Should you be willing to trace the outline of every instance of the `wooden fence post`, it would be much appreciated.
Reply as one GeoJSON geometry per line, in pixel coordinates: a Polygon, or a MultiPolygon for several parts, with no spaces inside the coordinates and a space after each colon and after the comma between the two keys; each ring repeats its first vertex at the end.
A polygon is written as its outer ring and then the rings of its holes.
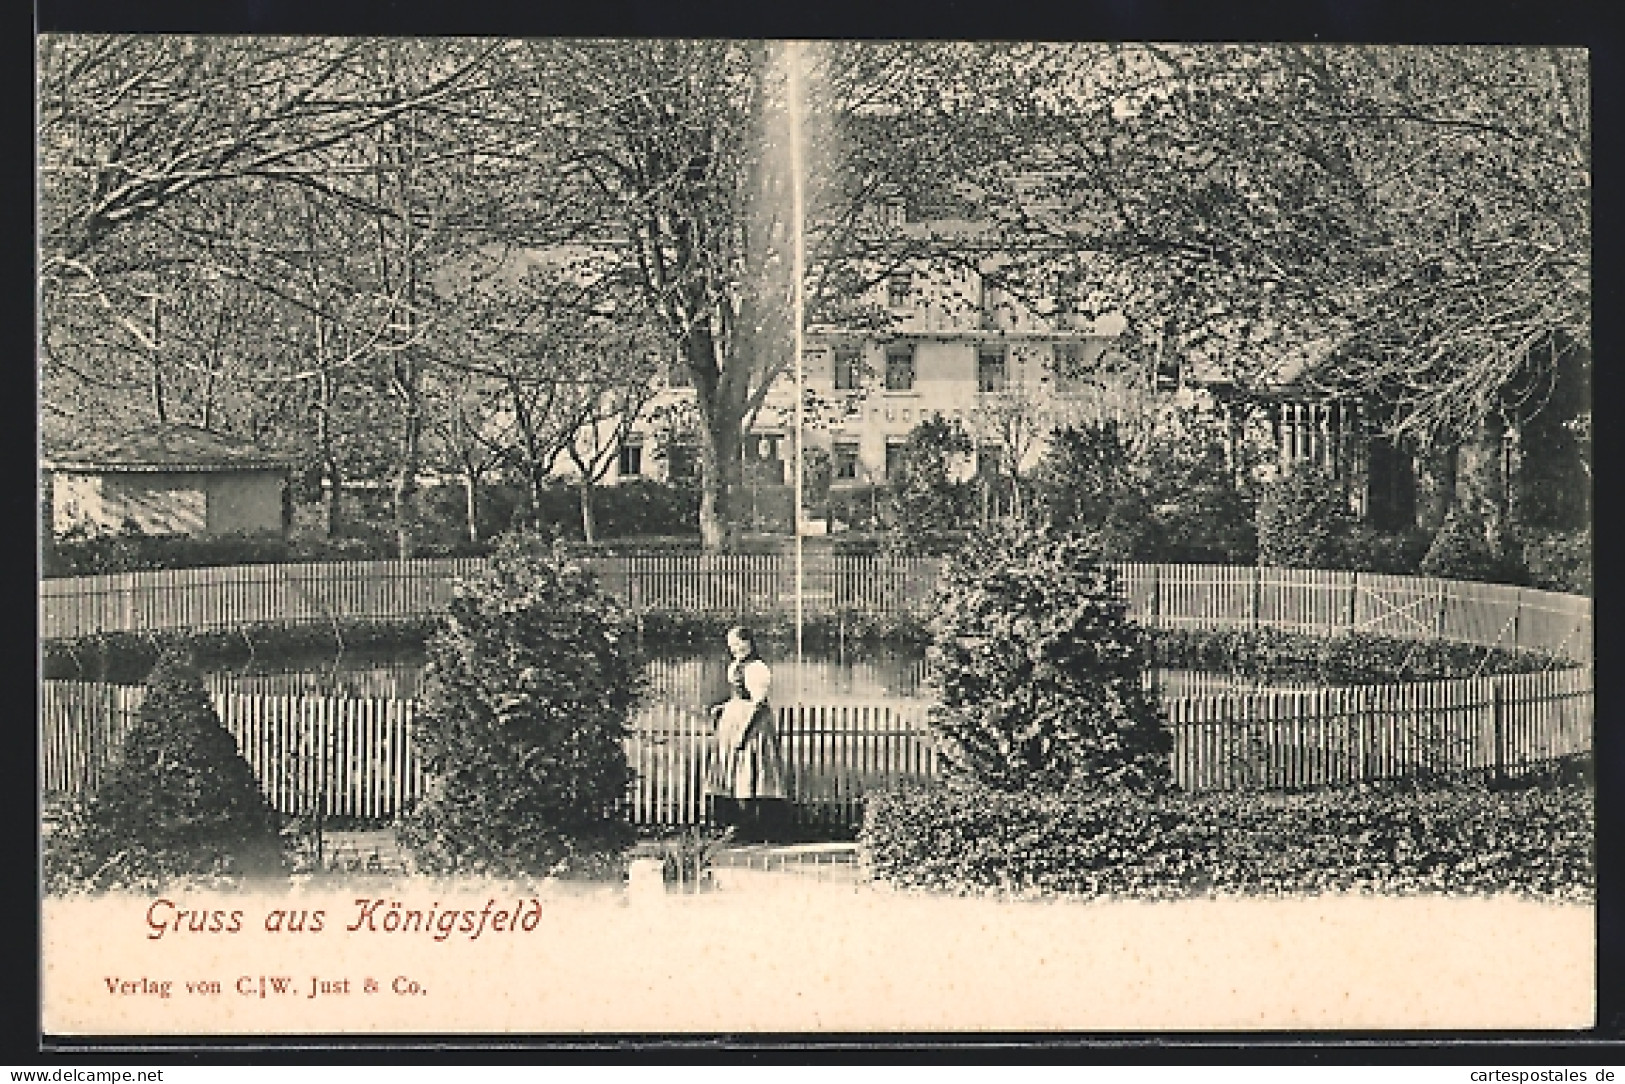
{"type": "Polygon", "coordinates": [[[1360,572],[1356,570],[1350,574],[1350,584],[1349,603],[1347,609],[1347,619],[1344,632],[1352,634],[1357,626],[1358,598],[1361,586],[1360,572]]]}
{"type": "Polygon", "coordinates": [[[1503,690],[1504,677],[1494,675],[1490,680],[1490,694],[1493,750],[1493,778],[1498,781],[1505,780],[1508,754],[1506,747],[1505,708],[1503,690]]]}
{"type": "Polygon", "coordinates": [[[1433,640],[1440,643],[1444,638],[1445,615],[1447,611],[1447,591],[1443,580],[1432,580],[1438,602],[1436,615],[1435,615],[1433,640]]]}

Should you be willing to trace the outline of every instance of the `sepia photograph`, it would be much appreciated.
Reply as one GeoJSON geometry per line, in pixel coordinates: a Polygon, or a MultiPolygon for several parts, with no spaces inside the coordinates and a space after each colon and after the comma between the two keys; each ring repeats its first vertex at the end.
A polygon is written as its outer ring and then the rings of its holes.
{"type": "Polygon", "coordinates": [[[40,1027],[48,1041],[209,1036],[1580,1031],[1597,1025],[1591,374],[1591,57],[1584,48],[1479,45],[49,34],[36,37],[40,1027]]]}

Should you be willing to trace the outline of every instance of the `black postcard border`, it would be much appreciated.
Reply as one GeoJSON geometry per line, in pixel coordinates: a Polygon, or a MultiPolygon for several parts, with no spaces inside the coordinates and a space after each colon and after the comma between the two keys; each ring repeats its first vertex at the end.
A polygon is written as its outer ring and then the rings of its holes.
{"type": "MultiPolygon", "coordinates": [[[[32,143],[32,53],[10,68],[22,84],[10,100],[29,104],[23,143],[6,178],[13,191],[11,223],[30,228],[6,248],[14,259],[5,295],[15,347],[5,373],[16,386],[2,403],[19,416],[1,430],[17,477],[5,491],[17,598],[4,629],[11,659],[26,660],[34,695],[14,698],[12,756],[0,758],[7,867],[34,873],[33,884],[8,878],[4,939],[11,946],[3,1036],[7,1064],[420,1064],[643,1063],[702,1064],[1074,1062],[1147,1065],[1604,1065],[1625,1063],[1625,884],[1619,860],[1625,825],[1625,735],[1613,720],[1624,699],[1617,660],[1619,583],[1611,562],[1612,515],[1595,522],[1597,665],[1598,1025],[1588,1032],[1314,1032],[1078,1034],[1028,1033],[789,1035],[785,1034],[204,1036],[74,1039],[40,1034],[37,795],[37,559],[33,552],[37,478],[32,143]],[[34,742],[14,737],[25,725],[34,742]]],[[[1185,3],[1168,0],[1103,0],[974,6],[961,0],[772,6],[742,0],[676,4],[651,0],[571,6],[493,2],[246,0],[36,0],[35,32],[325,33],[374,35],[673,36],[1426,42],[1581,46],[1592,51],[1596,182],[1593,219],[1595,355],[1606,360],[1619,341],[1620,285],[1619,118],[1625,41],[1605,3],[1510,0],[1483,3],[1337,0],[1296,3],[1185,3]]],[[[1619,474],[1618,425],[1594,428],[1601,491],[1619,474]]],[[[1595,372],[1594,402],[1623,403],[1619,369],[1604,362],[1595,372]]]]}

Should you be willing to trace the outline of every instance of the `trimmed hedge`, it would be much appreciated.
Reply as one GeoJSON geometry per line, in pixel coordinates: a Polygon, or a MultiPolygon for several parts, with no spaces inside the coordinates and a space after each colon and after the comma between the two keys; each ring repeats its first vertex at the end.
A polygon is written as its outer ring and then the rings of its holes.
{"type": "MultiPolygon", "coordinates": [[[[292,625],[267,624],[207,631],[118,632],[66,641],[48,641],[41,644],[45,676],[102,680],[141,680],[164,651],[174,648],[187,648],[199,665],[208,668],[223,664],[241,664],[258,653],[274,656],[319,650],[337,650],[334,628],[329,622],[292,625]]],[[[444,617],[392,622],[340,621],[338,630],[346,651],[407,647],[420,648],[444,623],[444,617]]]]}
{"type": "Polygon", "coordinates": [[[1290,680],[1329,684],[1378,683],[1471,677],[1476,675],[1524,673],[1573,665],[1546,654],[1440,641],[1421,641],[1363,633],[1321,637],[1266,628],[1252,629],[1156,629],[1151,632],[1152,655],[1156,666],[1232,674],[1255,680],[1290,680]]]}
{"type": "MultiPolygon", "coordinates": [[[[1251,679],[1354,683],[1418,680],[1529,672],[1570,664],[1541,654],[1359,634],[1328,639],[1268,629],[1246,630],[1148,629],[1155,665],[1240,675],[1251,679]]],[[[48,676],[83,676],[104,670],[130,673],[132,682],[144,676],[165,647],[188,645],[202,664],[243,662],[253,653],[280,654],[335,647],[334,630],[329,623],[294,625],[256,625],[243,630],[118,633],[41,645],[48,676]]],[[[931,635],[921,620],[910,617],[849,613],[809,615],[803,632],[806,642],[820,646],[843,641],[878,643],[928,643],[931,635]]],[[[444,621],[441,617],[399,622],[339,622],[346,650],[422,645],[444,621]]],[[[641,617],[644,637],[666,641],[717,640],[742,618],[724,615],[651,613],[641,617]]],[[[744,616],[743,621],[766,640],[794,640],[793,618],[782,613],[744,616]]]]}
{"type": "Polygon", "coordinates": [[[384,559],[396,556],[393,548],[368,539],[287,539],[275,536],[238,536],[204,537],[123,533],[106,536],[56,539],[42,550],[42,573],[47,578],[117,573],[148,570],[265,564],[384,559]]]}
{"type": "MultiPolygon", "coordinates": [[[[350,537],[323,537],[149,535],[131,530],[113,534],[52,536],[47,527],[42,534],[42,572],[47,578],[160,569],[351,560],[387,560],[399,556],[393,522],[386,509],[368,509],[360,496],[347,501],[345,525],[350,537]]],[[[645,552],[653,548],[698,548],[698,489],[638,480],[593,489],[597,533],[624,552],[645,552]]],[[[513,518],[515,507],[529,499],[512,487],[484,486],[481,492],[482,542],[473,542],[465,536],[462,486],[431,487],[422,493],[413,554],[418,557],[486,556],[491,552],[493,531],[513,518]]],[[[568,485],[551,485],[542,490],[541,522],[564,539],[580,541],[582,530],[578,491],[568,485]]]]}
{"type": "Polygon", "coordinates": [[[898,887],[962,894],[1079,895],[1087,897],[1164,899],[1190,896],[1354,892],[1389,894],[1518,894],[1557,899],[1591,899],[1594,894],[1594,794],[1588,785],[1550,785],[1498,790],[1471,784],[1449,786],[1372,785],[1302,793],[1144,794],[1096,791],[1050,795],[1001,793],[968,784],[910,784],[869,797],[859,838],[862,857],[875,878],[898,887]]]}
{"type": "MultiPolygon", "coordinates": [[[[794,614],[776,612],[736,615],[677,612],[651,612],[640,616],[642,633],[647,638],[664,641],[718,640],[734,625],[744,623],[759,637],[770,640],[795,640],[794,614]]],[[[928,643],[931,637],[923,620],[907,615],[877,615],[855,612],[807,614],[803,627],[803,637],[810,644],[828,644],[846,641],[905,643],[928,643]]]]}

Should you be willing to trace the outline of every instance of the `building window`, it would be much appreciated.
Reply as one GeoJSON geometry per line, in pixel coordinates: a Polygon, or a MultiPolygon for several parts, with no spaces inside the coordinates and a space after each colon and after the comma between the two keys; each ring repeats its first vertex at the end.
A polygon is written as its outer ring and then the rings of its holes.
{"type": "Polygon", "coordinates": [[[694,445],[686,443],[673,443],[667,449],[667,476],[669,481],[687,481],[696,478],[697,449],[694,445]]]}
{"type": "Polygon", "coordinates": [[[619,451],[618,468],[618,474],[622,477],[637,477],[642,475],[642,445],[635,443],[627,443],[622,445],[619,451]]]}
{"type": "Polygon", "coordinates": [[[984,479],[996,479],[999,475],[1003,451],[1002,446],[995,444],[981,444],[976,447],[975,458],[975,469],[977,477],[984,479]]]}
{"type": "Polygon", "coordinates": [[[1183,386],[1183,377],[1180,357],[1171,351],[1166,351],[1156,360],[1155,377],[1155,390],[1176,390],[1183,386]]]}
{"type": "Polygon", "coordinates": [[[915,363],[914,348],[910,345],[888,347],[886,358],[886,391],[908,391],[913,389],[915,381],[915,363]]]}
{"type": "Polygon", "coordinates": [[[836,390],[856,390],[859,386],[861,363],[860,347],[855,344],[842,344],[834,347],[834,386],[836,390]]]}
{"type": "Polygon", "coordinates": [[[836,481],[854,481],[858,478],[859,444],[852,442],[837,442],[833,449],[833,476],[836,481]]]}
{"type": "Polygon", "coordinates": [[[753,485],[783,485],[786,480],[786,463],[782,455],[782,446],[787,438],[780,434],[753,434],[746,438],[743,446],[744,472],[746,482],[753,485]]]}
{"type": "Polygon", "coordinates": [[[1008,379],[1007,354],[1002,347],[982,347],[978,353],[978,391],[982,393],[993,393],[1002,392],[1007,389],[1008,379]]]}
{"type": "Polygon", "coordinates": [[[908,306],[912,295],[912,274],[908,269],[892,272],[888,279],[887,288],[888,305],[894,308],[908,306]]]}
{"type": "Polygon", "coordinates": [[[1083,381],[1085,376],[1085,363],[1082,343],[1066,342],[1054,344],[1053,376],[1056,388],[1063,391],[1076,389],[1083,381]]]}
{"type": "Polygon", "coordinates": [[[902,198],[892,198],[884,202],[881,207],[881,216],[882,224],[889,228],[897,228],[903,226],[907,220],[906,203],[902,198]]]}
{"type": "Polygon", "coordinates": [[[990,285],[983,281],[980,287],[980,311],[982,328],[988,330],[1011,330],[1014,326],[1014,312],[1007,294],[998,287],[990,285]]]}
{"type": "Polygon", "coordinates": [[[885,473],[888,481],[896,481],[901,479],[903,471],[903,455],[905,444],[900,441],[890,441],[886,444],[885,459],[885,473]]]}

